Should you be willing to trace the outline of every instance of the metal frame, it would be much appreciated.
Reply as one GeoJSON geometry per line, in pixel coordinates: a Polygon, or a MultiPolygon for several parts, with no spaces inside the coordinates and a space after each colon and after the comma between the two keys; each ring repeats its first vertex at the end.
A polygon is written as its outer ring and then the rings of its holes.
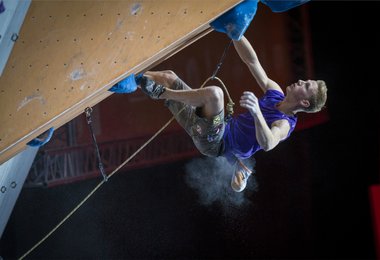
{"type": "MultiPolygon", "coordinates": [[[[93,144],[84,145],[51,150],[41,150],[38,154],[32,166],[27,179],[25,183],[25,187],[39,187],[60,185],[90,178],[101,177],[100,172],[97,167],[97,159],[94,150],[93,144]]],[[[199,154],[195,148],[190,137],[182,130],[177,132],[166,133],[158,137],[125,166],[122,170],[124,171],[152,166],[178,160],[190,158],[199,154]]],[[[121,164],[147,141],[149,137],[121,140],[98,144],[106,173],[108,174],[121,164]]]]}

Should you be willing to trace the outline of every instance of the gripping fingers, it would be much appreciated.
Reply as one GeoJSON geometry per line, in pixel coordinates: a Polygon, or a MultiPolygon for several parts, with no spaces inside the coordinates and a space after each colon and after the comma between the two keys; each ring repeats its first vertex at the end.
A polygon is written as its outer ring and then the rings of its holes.
{"type": "Polygon", "coordinates": [[[254,106],[254,102],[248,99],[241,99],[240,101],[240,105],[244,107],[250,106],[254,106]]]}
{"type": "Polygon", "coordinates": [[[248,103],[254,105],[258,103],[258,100],[256,96],[251,92],[249,92],[245,91],[241,97],[240,99],[240,103],[248,103]]]}
{"type": "Polygon", "coordinates": [[[251,92],[245,91],[243,94],[240,99],[240,106],[247,109],[252,113],[256,113],[257,110],[259,105],[258,104],[258,100],[256,96],[251,92]]]}

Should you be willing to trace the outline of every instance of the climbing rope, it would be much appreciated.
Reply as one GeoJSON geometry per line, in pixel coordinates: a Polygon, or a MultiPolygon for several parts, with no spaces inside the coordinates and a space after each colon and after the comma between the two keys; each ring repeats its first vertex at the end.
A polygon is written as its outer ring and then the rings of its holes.
{"type": "Polygon", "coordinates": [[[228,101],[226,105],[227,114],[225,120],[228,121],[231,119],[234,111],[233,112],[233,107],[235,104],[232,100],[226,87],[222,81],[218,78],[216,76],[220,69],[224,61],[228,50],[232,44],[234,40],[230,40],[228,44],[225,48],[222,55],[220,60],[213,74],[210,78],[206,80],[204,84],[210,80],[214,80],[214,79],[218,80],[221,84],[224,90],[227,95],[228,101]]]}
{"type": "MultiPolygon", "coordinates": [[[[142,150],[150,143],[163,131],[169,126],[171,122],[175,120],[176,116],[178,116],[185,108],[184,106],[177,114],[172,116],[158,131],[137,150],[120,165],[98,184],[90,192],[74,209],[70,211],[68,215],[61,220],[57,225],[38,242],[24,254],[19,258],[20,260],[25,258],[27,256],[39,246],[46,240],[61,226],[90,198],[100,187],[123,167],[129,162],[142,150]]],[[[233,102],[225,85],[216,75],[220,68],[225,56],[225,54],[231,42],[230,43],[225,50],[222,58],[218,65],[218,66],[213,75],[204,81],[200,88],[202,88],[211,80],[217,80],[221,85],[224,91],[226,92],[228,100],[227,108],[227,112],[230,117],[233,113],[233,108],[234,102],[233,102]]],[[[88,116],[89,108],[86,108],[85,112],[88,116]]],[[[106,174],[102,172],[103,177],[106,174]]]]}
{"type": "Polygon", "coordinates": [[[226,56],[227,52],[233,41],[234,40],[230,40],[228,44],[225,48],[220,60],[214,72],[211,77],[213,79],[215,78],[221,67],[223,63],[226,56]]]}

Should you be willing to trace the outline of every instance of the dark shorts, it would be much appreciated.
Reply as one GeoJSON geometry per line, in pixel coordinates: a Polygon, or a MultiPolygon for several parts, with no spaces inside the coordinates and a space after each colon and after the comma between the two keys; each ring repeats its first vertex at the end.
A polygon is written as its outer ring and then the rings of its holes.
{"type": "MultiPolygon", "coordinates": [[[[179,124],[182,126],[192,139],[195,145],[200,152],[206,156],[215,157],[219,156],[222,150],[222,141],[225,129],[224,110],[223,110],[217,115],[210,119],[201,117],[199,108],[184,104],[184,103],[171,100],[167,100],[166,103],[169,109],[172,113],[179,124]]],[[[179,79],[173,84],[172,88],[177,90],[184,89],[191,89],[184,82],[179,79]]]]}

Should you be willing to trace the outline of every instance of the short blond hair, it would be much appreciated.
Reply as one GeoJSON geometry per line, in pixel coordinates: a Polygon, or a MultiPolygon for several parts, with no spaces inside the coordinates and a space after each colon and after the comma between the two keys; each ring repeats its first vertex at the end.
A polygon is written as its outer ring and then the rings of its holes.
{"type": "Polygon", "coordinates": [[[327,87],[325,81],[321,80],[316,80],[318,86],[317,91],[314,95],[312,95],[309,99],[310,104],[309,107],[305,108],[305,112],[311,113],[318,112],[322,109],[324,108],[327,98],[327,87]]]}

